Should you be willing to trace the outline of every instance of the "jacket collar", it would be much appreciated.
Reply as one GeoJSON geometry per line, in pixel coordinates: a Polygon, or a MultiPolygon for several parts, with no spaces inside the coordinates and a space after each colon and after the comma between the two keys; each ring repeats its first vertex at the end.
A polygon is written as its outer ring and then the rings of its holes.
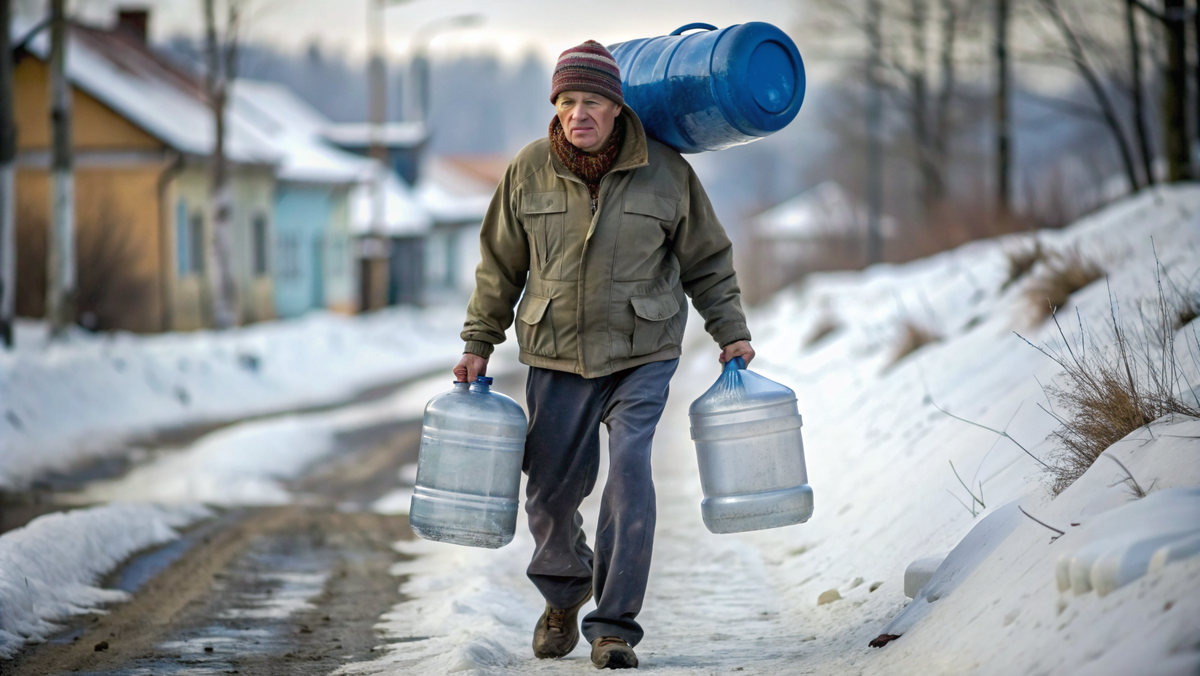
{"type": "MultiPolygon", "coordinates": [[[[624,124],[624,137],[621,149],[609,172],[635,169],[648,165],[648,143],[646,134],[640,120],[630,107],[624,106],[617,121],[624,124]]],[[[564,165],[553,150],[548,148],[550,161],[557,176],[569,180],[582,181],[564,165]]]]}

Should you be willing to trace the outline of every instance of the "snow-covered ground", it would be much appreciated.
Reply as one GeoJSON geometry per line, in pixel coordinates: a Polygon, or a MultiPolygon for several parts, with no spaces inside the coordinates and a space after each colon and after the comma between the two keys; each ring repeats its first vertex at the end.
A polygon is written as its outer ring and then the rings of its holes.
{"type": "Polygon", "coordinates": [[[267,322],[225,332],[210,331],[144,336],[125,334],[93,335],[79,332],[60,342],[47,341],[43,324],[20,324],[15,352],[0,352],[0,487],[19,485],[48,470],[65,467],[85,456],[113,451],[132,438],[164,428],[223,421],[344,401],[361,391],[452,365],[460,353],[461,308],[414,309],[399,308],[357,317],[315,312],[295,321],[267,322]]]}
{"type": "MultiPolygon", "coordinates": [[[[1195,527],[1200,479],[1200,421],[1161,420],[1108,450],[1151,495],[1134,501],[1119,464],[1103,458],[1069,489],[1052,499],[1040,466],[1013,443],[937,410],[1001,429],[1042,459],[1054,446],[1046,437],[1056,427],[1040,384],[1053,382],[1059,367],[1012,332],[1039,344],[1057,340],[1053,323],[1033,325],[1025,280],[1001,291],[1011,239],[976,243],[912,264],[815,277],[752,315],[758,372],[793,387],[799,397],[816,512],[807,525],[721,537],[706,532],[699,515],[700,489],[686,406],[717,377],[716,350],[692,317],[685,353],[656,439],[654,469],[660,515],[650,587],[640,621],[648,633],[637,649],[644,669],[666,673],[1127,673],[1195,673],[1200,661],[1200,560],[1195,527]],[[951,554],[914,602],[903,595],[903,570],[915,559],[951,554]],[[943,338],[890,367],[905,322],[917,323],[943,338]],[[972,487],[981,484],[985,506],[974,514],[949,462],[972,487]],[[866,643],[887,630],[904,636],[880,650],[866,643]],[[840,328],[812,345],[804,339],[831,321],[840,328]],[[1067,534],[1059,538],[1021,513],[1017,506],[1067,534]],[[817,596],[833,588],[842,599],[818,607],[817,596]]],[[[151,429],[339,401],[364,388],[454,363],[461,307],[442,312],[388,313],[358,320],[323,315],[220,334],[74,339],[66,345],[28,347],[0,359],[0,430],[0,482],[15,482],[151,429]]],[[[377,661],[348,666],[349,673],[529,673],[591,668],[585,644],[564,661],[535,661],[528,644],[543,602],[523,573],[533,544],[522,519],[514,543],[494,552],[419,541],[396,545],[416,557],[395,567],[407,599],[382,619],[380,629],[395,638],[377,661]]],[[[152,455],[123,479],[90,487],[85,497],[224,504],[269,503],[290,499],[281,483],[330,450],[334,433],[412,414],[447,385],[445,375],[435,375],[382,400],[321,412],[250,421],[214,432],[175,452],[152,455]]],[[[195,507],[144,504],[97,508],[42,519],[0,538],[0,638],[9,647],[46,633],[49,621],[117,597],[90,587],[126,554],[164,539],[199,513],[195,507]],[[45,567],[41,588],[8,574],[45,567]],[[57,558],[30,544],[62,535],[57,558]],[[106,539],[98,521],[129,535],[106,539]]],[[[1160,189],[1120,203],[1064,231],[1040,233],[1045,247],[1078,249],[1102,261],[1110,276],[1075,294],[1062,312],[1102,337],[1112,294],[1129,320],[1156,292],[1154,247],[1170,280],[1195,283],[1200,265],[1200,187],[1160,189]]],[[[1178,334],[1188,378],[1198,384],[1196,322],[1178,334]]],[[[491,373],[518,367],[511,340],[494,356],[491,373]]],[[[596,523],[600,485],[583,507],[587,526],[596,523]]],[[[404,491],[375,505],[381,511],[403,511],[404,491]]]]}
{"type": "Polygon", "coordinates": [[[9,657],[25,643],[42,642],[60,628],[54,623],[70,616],[100,609],[103,605],[121,601],[129,596],[125,592],[98,588],[96,583],[131,554],[150,546],[170,541],[177,537],[176,530],[208,515],[208,510],[195,505],[170,507],[126,504],[46,515],[0,538],[0,659],[9,657]]]}
{"type": "MultiPolygon", "coordinates": [[[[1194,673],[1200,663],[1200,560],[1187,528],[1155,543],[1138,543],[1135,534],[1163,530],[1163,512],[1185,522],[1197,512],[1197,493],[1178,490],[1200,484],[1200,421],[1166,419],[1132,434],[1108,450],[1168,509],[1123,515],[1135,500],[1117,463],[1101,458],[1074,486],[1052,499],[1041,466],[1013,443],[934,408],[1007,432],[1040,459],[1054,447],[1046,436],[1057,427],[1041,385],[1053,382],[1060,368],[1013,332],[1041,345],[1059,340],[1053,323],[1034,323],[1025,279],[1001,291],[1007,272],[1005,254],[1020,238],[974,243],[912,264],[815,277],[750,317],[759,356],[751,368],[796,389],[804,419],[809,476],[816,495],[816,513],[804,526],[735,535],[709,535],[699,517],[700,488],[686,414],[687,405],[718,375],[714,349],[694,323],[656,440],[654,468],[660,514],[649,590],[640,620],[648,633],[638,648],[642,669],[665,673],[978,673],[1194,673]],[[1107,593],[1058,591],[1058,560],[1090,557],[1088,546],[1124,561],[1128,584],[1107,593]],[[911,561],[952,551],[922,595],[910,603],[903,593],[903,573],[911,561]],[[904,323],[912,321],[943,337],[889,368],[904,323]],[[950,462],[972,487],[981,484],[985,508],[972,516],[971,499],[955,477],[950,462]],[[841,328],[807,348],[805,338],[830,320],[841,328]],[[886,629],[905,635],[882,649],[866,646],[886,629]],[[1068,533],[1051,543],[1054,533],[1021,514],[1017,507],[1068,533]],[[818,594],[838,589],[842,600],[817,606],[818,594]],[[1150,559],[1168,539],[1175,548],[1150,559]]],[[[385,617],[380,629],[399,639],[377,662],[344,667],[345,673],[559,673],[565,664],[534,660],[529,644],[543,602],[523,574],[533,545],[522,521],[513,544],[494,552],[421,541],[397,545],[417,557],[396,567],[408,599],[385,617]]],[[[1137,324],[1139,307],[1156,296],[1154,248],[1167,277],[1195,284],[1200,266],[1200,188],[1160,189],[1123,201],[1063,231],[1039,233],[1044,247],[1075,247],[1102,262],[1109,276],[1076,293],[1062,311],[1069,337],[1082,325],[1103,340],[1112,292],[1122,318],[1137,324]]],[[[1200,354],[1195,321],[1178,334],[1188,379],[1200,383],[1193,354],[1200,354]]],[[[583,509],[587,525],[596,523],[598,487],[583,509]]],[[[565,660],[589,671],[586,644],[565,660]]]]}

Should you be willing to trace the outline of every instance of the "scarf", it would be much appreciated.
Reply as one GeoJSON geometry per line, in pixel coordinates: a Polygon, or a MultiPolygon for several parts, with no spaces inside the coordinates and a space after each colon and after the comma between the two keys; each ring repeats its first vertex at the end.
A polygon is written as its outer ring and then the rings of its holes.
{"type": "Polygon", "coordinates": [[[559,118],[555,115],[550,125],[549,134],[553,150],[557,156],[570,171],[582,180],[587,187],[591,200],[591,210],[594,215],[598,205],[599,182],[610,170],[620,150],[624,125],[618,117],[613,132],[602,148],[594,154],[590,154],[576,147],[567,140],[559,118]]]}

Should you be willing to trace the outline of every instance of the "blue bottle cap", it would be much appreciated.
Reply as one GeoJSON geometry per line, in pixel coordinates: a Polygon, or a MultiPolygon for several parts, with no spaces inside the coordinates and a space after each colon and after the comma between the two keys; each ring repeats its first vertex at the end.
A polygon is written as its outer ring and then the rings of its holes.
{"type": "Polygon", "coordinates": [[[493,378],[484,376],[478,376],[476,380],[477,383],[490,386],[493,382],[493,378]]]}

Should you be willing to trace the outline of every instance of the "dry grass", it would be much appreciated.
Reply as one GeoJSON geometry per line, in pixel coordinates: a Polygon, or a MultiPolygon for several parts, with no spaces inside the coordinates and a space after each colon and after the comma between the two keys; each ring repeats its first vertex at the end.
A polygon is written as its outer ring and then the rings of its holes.
{"type": "Polygon", "coordinates": [[[838,330],[842,328],[841,322],[835,317],[826,315],[819,320],[812,331],[804,339],[802,343],[802,348],[808,348],[818,343],[838,330]]]}
{"type": "Polygon", "coordinates": [[[1195,320],[1200,313],[1200,289],[1191,289],[1187,290],[1176,290],[1170,305],[1171,319],[1171,327],[1174,331],[1178,331],[1195,320]]]}
{"type": "Polygon", "coordinates": [[[1044,260],[1046,256],[1046,252],[1041,245],[1040,241],[1034,239],[1032,245],[1022,245],[1005,252],[1008,269],[1007,277],[1000,290],[1003,291],[1029,273],[1038,262],[1044,260]]]}
{"type": "Polygon", "coordinates": [[[1035,321],[1039,323],[1065,305],[1071,295],[1104,276],[1106,272],[1098,262],[1084,255],[1076,247],[1060,251],[1044,251],[1041,259],[1042,265],[1035,270],[1025,293],[1034,312],[1035,321]]]}
{"type": "Polygon", "coordinates": [[[941,336],[930,329],[916,323],[910,319],[904,321],[900,328],[900,339],[897,344],[887,369],[891,368],[907,357],[926,345],[940,340],[941,336]]]}
{"type": "Polygon", "coordinates": [[[1157,327],[1144,325],[1135,347],[1135,336],[1119,321],[1115,301],[1111,301],[1112,310],[1108,327],[1112,339],[1109,345],[1098,345],[1094,335],[1080,327],[1080,336],[1074,343],[1067,339],[1055,315],[1054,320],[1063,341],[1063,348],[1038,348],[1063,368],[1056,384],[1045,388],[1053,407],[1050,412],[1061,425],[1051,436],[1059,446],[1049,454],[1051,489],[1056,496],[1086,471],[1105,450],[1134,431],[1165,415],[1172,414],[1200,417],[1200,403],[1194,402],[1175,350],[1174,331],[1162,329],[1174,321],[1170,305],[1159,289],[1157,327]]]}

